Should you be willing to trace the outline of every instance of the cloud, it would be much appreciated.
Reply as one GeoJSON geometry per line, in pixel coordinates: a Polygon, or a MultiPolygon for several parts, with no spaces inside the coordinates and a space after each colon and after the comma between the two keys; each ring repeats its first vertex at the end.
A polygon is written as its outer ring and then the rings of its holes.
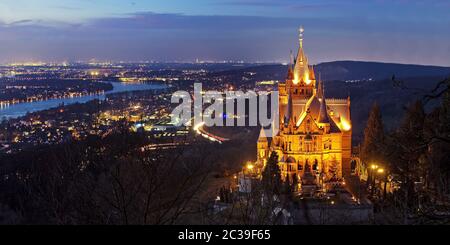
{"type": "Polygon", "coordinates": [[[34,22],[33,20],[29,19],[25,19],[23,20],[15,21],[8,24],[10,26],[25,24],[29,24],[34,22]]]}
{"type": "Polygon", "coordinates": [[[287,4],[292,4],[293,1],[287,0],[230,0],[226,1],[221,1],[217,3],[219,4],[224,5],[228,5],[247,6],[265,7],[272,6],[284,6],[287,4]]]}
{"type": "Polygon", "coordinates": [[[292,12],[302,10],[317,10],[334,7],[344,6],[355,3],[347,0],[331,1],[309,1],[287,0],[223,0],[215,4],[224,5],[236,6],[247,7],[255,7],[268,8],[266,7],[278,8],[292,12]]]}
{"type": "Polygon", "coordinates": [[[299,25],[299,18],[278,17],[274,17],[230,15],[187,15],[179,13],[165,13],[143,12],[139,12],[119,17],[114,17],[93,19],[88,22],[88,25],[103,28],[150,29],[215,29],[219,31],[222,29],[260,29],[275,28],[294,27],[299,25]]]}
{"type": "Polygon", "coordinates": [[[400,20],[393,22],[354,16],[335,17],[315,16],[276,17],[233,15],[191,15],[175,13],[138,12],[111,17],[101,17],[74,24],[59,22],[34,21],[25,19],[14,23],[0,24],[0,51],[3,59],[17,59],[17,57],[35,57],[50,60],[86,60],[91,58],[121,60],[192,60],[196,58],[212,59],[277,60],[287,58],[290,49],[295,49],[297,42],[297,28],[301,23],[306,29],[306,43],[314,61],[328,61],[332,59],[359,59],[389,61],[404,61],[419,63],[448,64],[448,58],[450,54],[449,33],[444,31],[447,26],[445,22],[438,25],[428,25],[427,21],[407,22],[400,20]]]}
{"type": "Polygon", "coordinates": [[[80,7],[67,6],[59,5],[58,6],[54,6],[51,8],[57,9],[64,10],[75,11],[79,11],[84,9],[80,7]]]}

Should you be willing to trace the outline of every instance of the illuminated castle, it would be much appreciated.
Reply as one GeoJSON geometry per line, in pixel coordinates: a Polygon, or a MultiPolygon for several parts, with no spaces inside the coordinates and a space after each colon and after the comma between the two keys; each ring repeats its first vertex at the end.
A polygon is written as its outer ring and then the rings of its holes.
{"type": "Polygon", "coordinates": [[[295,60],[291,57],[286,81],[278,84],[279,96],[280,130],[278,134],[271,139],[267,138],[262,129],[257,143],[258,165],[264,166],[270,153],[274,151],[278,153],[279,159],[279,165],[283,179],[296,177],[303,186],[322,186],[326,183],[341,181],[343,176],[349,173],[351,152],[351,136],[352,132],[350,114],[350,98],[341,99],[327,98],[322,81],[316,78],[313,67],[308,65],[308,60],[303,51],[303,27],[300,32],[298,55],[295,60]]]}

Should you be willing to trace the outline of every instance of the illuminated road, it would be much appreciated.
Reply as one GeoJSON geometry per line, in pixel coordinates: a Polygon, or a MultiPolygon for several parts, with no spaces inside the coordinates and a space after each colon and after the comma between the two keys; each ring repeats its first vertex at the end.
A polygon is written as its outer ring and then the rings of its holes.
{"type": "Polygon", "coordinates": [[[194,126],[193,129],[195,131],[200,135],[205,138],[211,141],[220,143],[220,144],[224,142],[229,140],[229,139],[217,136],[206,131],[203,127],[205,123],[203,122],[194,126]]]}
{"type": "MultiPolygon", "coordinates": [[[[209,140],[213,142],[216,142],[220,144],[224,142],[229,140],[229,139],[217,136],[210,133],[206,131],[203,127],[205,123],[203,122],[194,126],[193,129],[196,133],[209,140]]],[[[186,142],[181,142],[179,143],[171,143],[155,144],[151,144],[141,147],[142,152],[146,151],[161,150],[168,149],[172,149],[176,148],[180,146],[186,146],[190,144],[186,142]]]]}
{"type": "Polygon", "coordinates": [[[190,144],[188,143],[166,143],[164,144],[152,144],[141,147],[141,151],[161,150],[168,149],[172,149],[176,148],[180,146],[186,146],[190,144]]]}

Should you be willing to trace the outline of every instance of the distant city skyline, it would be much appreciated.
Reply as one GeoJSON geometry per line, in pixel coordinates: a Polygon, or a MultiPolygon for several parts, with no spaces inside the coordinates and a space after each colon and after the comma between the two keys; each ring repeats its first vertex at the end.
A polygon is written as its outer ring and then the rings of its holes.
{"type": "Polygon", "coordinates": [[[176,0],[170,1],[104,0],[4,0],[0,4],[0,63],[35,61],[53,62],[98,60],[103,61],[182,61],[209,60],[213,61],[230,60],[252,62],[288,62],[290,50],[298,45],[298,29],[301,24],[305,27],[305,49],[314,56],[308,57],[312,63],[340,60],[355,60],[450,66],[450,2],[442,0],[372,0],[361,2],[345,0],[319,0],[315,1],[283,0],[205,0],[190,1],[176,0]]]}

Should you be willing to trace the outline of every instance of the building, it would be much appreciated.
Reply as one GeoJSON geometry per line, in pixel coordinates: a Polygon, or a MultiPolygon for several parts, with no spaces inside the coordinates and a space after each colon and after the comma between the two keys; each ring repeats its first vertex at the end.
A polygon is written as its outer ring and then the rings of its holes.
{"type": "Polygon", "coordinates": [[[288,68],[287,77],[284,83],[280,82],[278,86],[279,96],[280,129],[277,135],[271,138],[267,138],[262,129],[257,143],[258,165],[263,167],[270,153],[274,151],[278,154],[281,172],[284,179],[288,176],[291,181],[295,176],[302,185],[302,189],[309,187],[325,187],[327,183],[337,183],[342,182],[344,177],[350,174],[351,146],[351,140],[352,132],[350,112],[350,98],[339,99],[335,98],[327,98],[323,83],[320,79],[316,80],[316,75],[313,67],[308,64],[308,59],[304,53],[303,46],[303,30],[301,27],[298,52],[295,61],[291,54],[291,61],[288,68]]]}

